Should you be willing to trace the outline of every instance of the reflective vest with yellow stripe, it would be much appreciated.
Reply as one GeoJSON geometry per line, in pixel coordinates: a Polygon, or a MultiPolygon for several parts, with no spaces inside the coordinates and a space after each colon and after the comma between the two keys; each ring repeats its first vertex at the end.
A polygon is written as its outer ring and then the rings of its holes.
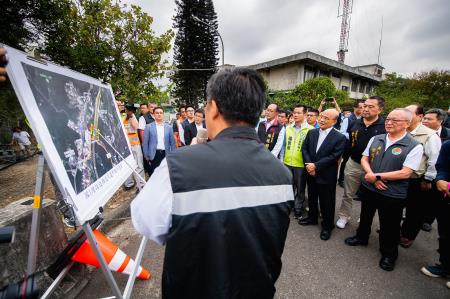
{"type": "Polygon", "coordinates": [[[301,148],[302,150],[302,145],[304,141],[309,130],[314,128],[308,124],[305,124],[301,129],[297,130],[297,135],[295,126],[289,126],[286,128],[285,139],[285,150],[284,157],[283,161],[286,165],[294,167],[304,167],[303,158],[301,148]]]}
{"type": "Polygon", "coordinates": [[[129,120],[125,117],[123,119],[123,124],[127,132],[131,147],[132,146],[137,145],[141,145],[140,144],[139,138],[137,130],[132,128],[133,127],[129,124],[129,120]]]}

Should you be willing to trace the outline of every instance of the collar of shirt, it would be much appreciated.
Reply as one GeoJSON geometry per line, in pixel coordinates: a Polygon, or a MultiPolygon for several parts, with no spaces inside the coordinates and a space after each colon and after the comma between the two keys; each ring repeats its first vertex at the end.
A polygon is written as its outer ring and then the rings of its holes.
{"type": "Polygon", "coordinates": [[[319,130],[319,134],[325,134],[326,136],[330,133],[329,132],[334,128],[332,127],[329,128],[324,130],[320,129],[319,130]]]}
{"type": "Polygon", "coordinates": [[[417,132],[417,131],[421,125],[420,123],[415,129],[410,132],[411,135],[415,136],[417,132]]]}
{"type": "MultiPolygon", "coordinates": [[[[390,134],[388,132],[387,135],[387,143],[393,144],[398,141],[404,138],[407,134],[407,132],[404,133],[406,134],[404,134],[399,138],[393,140],[390,138],[390,134]]],[[[388,147],[387,145],[386,148],[388,147]]]]}

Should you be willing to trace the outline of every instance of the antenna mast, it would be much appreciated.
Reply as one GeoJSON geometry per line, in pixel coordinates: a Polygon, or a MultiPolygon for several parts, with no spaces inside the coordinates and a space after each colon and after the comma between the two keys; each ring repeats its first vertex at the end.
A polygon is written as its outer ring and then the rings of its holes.
{"type": "Polygon", "coordinates": [[[377,64],[380,65],[382,64],[380,64],[380,60],[381,48],[382,44],[383,28],[383,18],[382,16],[381,23],[381,28],[380,39],[378,53],[378,57],[377,64]]]}
{"type": "Polygon", "coordinates": [[[345,53],[348,52],[348,42],[350,26],[350,15],[352,12],[353,4],[353,0],[339,0],[338,13],[338,18],[342,16],[340,36],[339,49],[337,53],[338,59],[339,62],[344,63],[345,59],[345,53]],[[342,13],[340,9],[341,5],[342,1],[342,13]]]}

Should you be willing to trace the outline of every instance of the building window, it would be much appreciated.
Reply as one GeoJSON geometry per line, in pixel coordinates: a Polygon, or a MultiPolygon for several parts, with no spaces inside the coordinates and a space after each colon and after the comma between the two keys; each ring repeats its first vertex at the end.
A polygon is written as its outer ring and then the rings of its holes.
{"type": "Polygon", "coordinates": [[[329,72],[328,71],[320,70],[319,72],[319,76],[325,77],[329,77],[329,72]]]}
{"type": "Polygon", "coordinates": [[[353,92],[357,92],[358,82],[358,80],[356,79],[352,79],[351,91],[353,92]]]}
{"type": "Polygon", "coordinates": [[[348,89],[348,86],[344,86],[344,85],[341,87],[343,91],[348,91],[349,87],[348,89]]]}
{"type": "Polygon", "coordinates": [[[332,73],[332,76],[336,78],[340,78],[341,77],[340,74],[334,73],[332,73]]]}
{"type": "Polygon", "coordinates": [[[364,84],[366,83],[361,81],[359,85],[359,90],[357,90],[361,93],[364,93],[365,87],[366,84],[364,84]]]}
{"type": "Polygon", "coordinates": [[[315,73],[313,68],[308,66],[305,66],[304,75],[304,81],[311,79],[315,77],[315,73]]]}
{"type": "Polygon", "coordinates": [[[365,92],[366,94],[370,94],[370,93],[372,90],[372,85],[369,83],[367,83],[365,87],[365,92]]]}

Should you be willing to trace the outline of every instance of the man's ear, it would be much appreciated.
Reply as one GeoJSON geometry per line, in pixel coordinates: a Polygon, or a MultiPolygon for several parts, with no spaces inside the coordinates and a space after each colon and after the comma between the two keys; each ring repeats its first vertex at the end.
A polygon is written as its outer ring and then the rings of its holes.
{"type": "Polygon", "coordinates": [[[216,101],[212,99],[209,103],[209,108],[208,113],[213,120],[217,119],[219,116],[220,115],[218,107],[216,101]]]}

